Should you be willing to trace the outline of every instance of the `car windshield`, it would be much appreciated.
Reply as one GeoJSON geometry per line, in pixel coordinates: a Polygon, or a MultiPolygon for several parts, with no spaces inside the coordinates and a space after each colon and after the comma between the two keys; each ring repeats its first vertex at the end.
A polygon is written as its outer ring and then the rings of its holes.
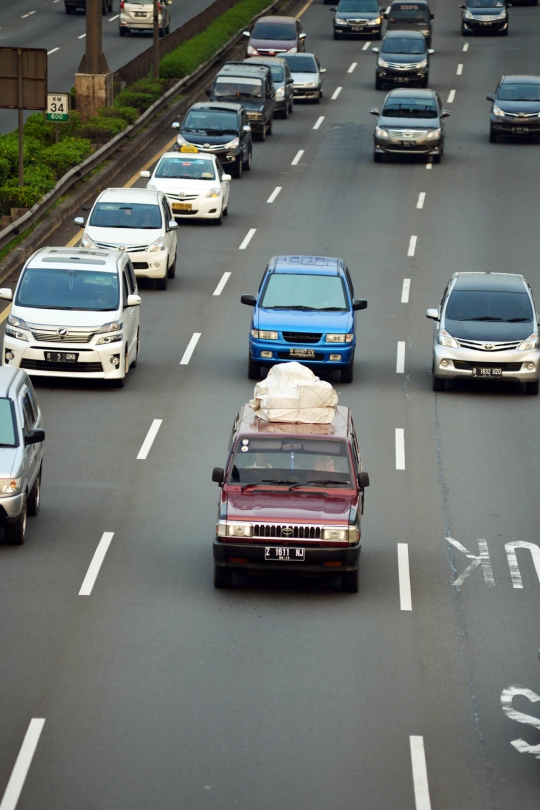
{"type": "Polygon", "coordinates": [[[314,58],[308,55],[292,55],[284,54],[283,56],[286,60],[292,73],[317,73],[318,71],[317,64],[314,58]]]}
{"type": "Polygon", "coordinates": [[[379,13],[380,9],[377,0],[341,0],[337,7],[337,12],[370,12],[379,13]]]}
{"type": "Polygon", "coordinates": [[[505,2],[502,0],[468,0],[467,4],[466,4],[468,8],[501,8],[505,6],[505,2]]]}
{"type": "Polygon", "coordinates": [[[258,98],[262,98],[263,94],[263,89],[262,80],[253,78],[218,76],[215,82],[213,96],[221,98],[241,98],[245,97],[258,98]]]}
{"type": "Polygon", "coordinates": [[[427,50],[424,38],[409,38],[405,37],[401,38],[395,37],[389,37],[384,40],[381,49],[381,53],[402,54],[412,54],[425,55],[427,50]]]}
{"type": "Polygon", "coordinates": [[[326,485],[348,487],[353,481],[347,443],[342,440],[325,440],[295,438],[240,438],[230,463],[227,481],[233,484],[241,484],[247,486],[267,482],[287,487],[305,484],[309,486],[326,485]]]}
{"type": "Polygon", "coordinates": [[[157,204],[149,204],[106,202],[97,202],[91,214],[89,225],[97,227],[143,229],[157,229],[161,228],[162,221],[160,209],[157,204]]]}
{"type": "Polygon", "coordinates": [[[274,273],[269,276],[262,299],[261,306],[268,309],[284,309],[345,311],[349,309],[345,293],[344,286],[341,278],[337,276],[283,273],[274,273]]]}
{"type": "Polygon", "coordinates": [[[264,22],[260,22],[255,25],[250,38],[257,40],[267,40],[292,41],[296,39],[296,30],[294,24],[288,24],[264,22]]]}
{"type": "Polygon", "coordinates": [[[528,295],[524,292],[515,292],[488,290],[454,290],[451,294],[446,309],[445,316],[447,320],[466,321],[532,322],[533,318],[532,306],[528,295]]]}
{"type": "Polygon", "coordinates": [[[284,80],[283,69],[280,65],[273,65],[275,64],[269,66],[271,70],[272,77],[274,82],[281,82],[284,80]]]}
{"type": "Polygon", "coordinates": [[[527,101],[540,102],[540,82],[536,84],[528,83],[517,83],[505,82],[500,87],[497,96],[497,100],[522,101],[527,101]]]}
{"type": "Polygon", "coordinates": [[[401,4],[398,6],[392,6],[390,12],[389,18],[391,22],[409,20],[429,20],[429,12],[425,6],[414,4],[401,4]]]}
{"type": "Polygon", "coordinates": [[[4,398],[0,398],[0,447],[12,447],[17,446],[17,435],[12,404],[11,400],[4,398]]]}
{"type": "Polygon", "coordinates": [[[155,178],[184,179],[211,180],[215,180],[215,169],[211,160],[199,158],[193,158],[186,156],[181,156],[172,158],[162,158],[155,172],[155,178]]]}
{"type": "Polygon", "coordinates": [[[389,97],[381,113],[383,117],[403,118],[436,119],[438,116],[438,111],[436,101],[432,99],[419,98],[389,97]]]}
{"type": "Polygon", "coordinates": [[[27,267],[22,278],[17,294],[16,301],[17,306],[44,309],[102,311],[117,310],[119,304],[118,273],[78,269],[35,268],[27,267]]]}
{"type": "Polygon", "coordinates": [[[186,116],[181,129],[191,131],[216,132],[238,132],[238,117],[236,113],[227,111],[209,111],[193,110],[186,116]]]}

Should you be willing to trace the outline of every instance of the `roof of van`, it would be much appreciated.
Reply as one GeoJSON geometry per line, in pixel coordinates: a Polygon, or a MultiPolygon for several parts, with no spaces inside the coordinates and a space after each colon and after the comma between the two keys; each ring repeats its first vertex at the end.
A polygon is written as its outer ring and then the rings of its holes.
{"type": "Polygon", "coordinates": [[[101,193],[96,202],[100,202],[104,201],[126,203],[138,203],[157,204],[159,197],[159,191],[154,189],[136,188],[107,188],[101,193]]]}
{"type": "Polygon", "coordinates": [[[88,269],[99,270],[103,272],[117,272],[117,263],[123,252],[118,250],[110,249],[96,249],[92,250],[76,247],[46,247],[39,250],[28,260],[27,265],[35,269],[43,269],[61,265],[67,268],[82,267],[88,269]]]}
{"type": "Polygon", "coordinates": [[[247,76],[257,78],[264,78],[270,70],[269,66],[258,64],[252,64],[241,62],[228,62],[222,67],[216,75],[216,78],[223,75],[232,76],[247,76]]]}
{"type": "Polygon", "coordinates": [[[342,260],[338,258],[315,256],[304,256],[290,255],[288,256],[276,256],[271,259],[269,263],[269,270],[273,272],[282,273],[300,273],[328,275],[338,275],[342,267],[342,260]]]}
{"type": "Polygon", "coordinates": [[[277,436],[299,436],[326,437],[330,436],[341,439],[347,439],[351,415],[350,408],[343,406],[336,406],[334,418],[330,424],[291,423],[277,422],[269,422],[258,417],[249,404],[245,404],[240,411],[235,427],[236,432],[243,436],[250,435],[273,434],[277,436]]]}

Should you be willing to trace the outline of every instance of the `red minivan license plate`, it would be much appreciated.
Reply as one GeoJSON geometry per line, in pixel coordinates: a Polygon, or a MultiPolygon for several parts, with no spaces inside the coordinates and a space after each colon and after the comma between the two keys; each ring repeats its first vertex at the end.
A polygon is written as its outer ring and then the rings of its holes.
{"type": "Polygon", "coordinates": [[[297,562],[301,562],[305,561],[305,548],[287,547],[265,547],[265,560],[292,561],[297,562]]]}

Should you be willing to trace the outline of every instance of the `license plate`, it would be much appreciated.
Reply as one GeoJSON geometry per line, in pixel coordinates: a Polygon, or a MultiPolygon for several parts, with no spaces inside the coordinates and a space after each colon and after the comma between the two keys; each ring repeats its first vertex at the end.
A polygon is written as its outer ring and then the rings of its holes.
{"type": "Polygon", "coordinates": [[[401,76],[399,76],[394,78],[394,81],[398,82],[405,83],[409,81],[409,77],[401,76]]]}
{"type": "Polygon", "coordinates": [[[64,352],[44,352],[45,361],[49,362],[60,363],[60,362],[71,363],[76,363],[78,360],[78,353],[64,352]]]}
{"type": "Polygon", "coordinates": [[[351,26],[351,30],[354,32],[360,32],[364,30],[363,27],[364,26],[351,26]]]}
{"type": "Polygon", "coordinates": [[[310,349],[290,348],[290,357],[300,357],[307,358],[315,356],[315,349],[310,349]]]}
{"type": "Polygon", "coordinates": [[[477,367],[473,367],[472,372],[472,377],[498,377],[502,376],[502,368],[493,368],[477,367]]]}
{"type": "Polygon", "coordinates": [[[172,207],[173,211],[185,211],[192,210],[192,205],[189,203],[174,203],[173,201],[172,207]]]}
{"type": "Polygon", "coordinates": [[[513,127],[512,130],[512,132],[520,133],[524,134],[525,133],[529,133],[529,131],[530,131],[528,127],[513,127]]]}
{"type": "Polygon", "coordinates": [[[305,548],[283,547],[265,547],[265,560],[273,560],[286,561],[301,562],[305,561],[305,548]]]}
{"type": "Polygon", "coordinates": [[[481,25],[484,26],[490,26],[493,24],[490,22],[482,22],[481,25]]]}
{"type": "Polygon", "coordinates": [[[146,12],[134,12],[134,16],[137,17],[147,17],[146,12]]]}
{"type": "Polygon", "coordinates": [[[407,147],[416,147],[417,143],[418,142],[414,141],[410,140],[412,141],[401,141],[399,142],[400,146],[407,147]]]}

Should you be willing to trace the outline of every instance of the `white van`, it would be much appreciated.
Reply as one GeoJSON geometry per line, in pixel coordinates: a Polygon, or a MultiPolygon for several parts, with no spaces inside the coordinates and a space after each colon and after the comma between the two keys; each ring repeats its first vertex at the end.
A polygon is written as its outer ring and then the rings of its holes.
{"type": "MultiPolygon", "coordinates": [[[[124,36],[134,31],[153,31],[153,17],[154,11],[153,0],[121,0],[120,4],[119,23],[119,32],[120,36],[124,36]]],[[[161,37],[170,33],[170,27],[171,17],[168,6],[172,5],[172,0],[161,0],[158,4],[158,14],[159,36],[161,37]]]]}
{"type": "Polygon", "coordinates": [[[110,380],[114,387],[123,387],[129,368],[135,367],[140,348],[140,298],[129,256],[124,251],[88,250],[78,248],[46,247],[37,251],[26,262],[14,294],[10,288],[0,289],[0,298],[14,301],[7,320],[3,345],[2,365],[25,369],[30,376],[69,377],[110,380]]]}

